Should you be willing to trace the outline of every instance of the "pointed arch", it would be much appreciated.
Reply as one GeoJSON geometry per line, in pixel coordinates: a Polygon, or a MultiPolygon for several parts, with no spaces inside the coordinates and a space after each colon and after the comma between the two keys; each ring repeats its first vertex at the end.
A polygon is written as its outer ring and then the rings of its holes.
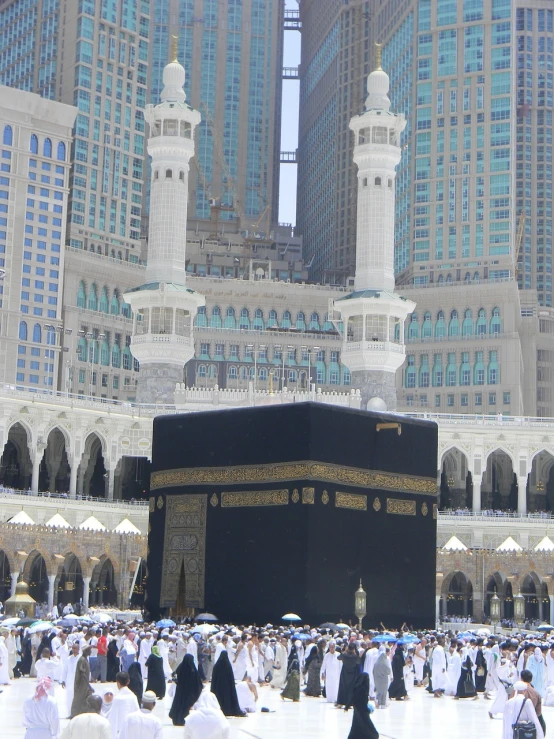
{"type": "Polygon", "coordinates": [[[52,156],[52,142],[50,138],[46,138],[44,141],[43,146],[43,156],[49,158],[53,157],[52,156]]]}
{"type": "Polygon", "coordinates": [[[30,138],[30,152],[33,154],[38,154],[39,145],[38,141],[38,137],[34,134],[32,134],[30,138]]]}
{"type": "Polygon", "coordinates": [[[57,148],[57,159],[60,161],[66,161],[66,147],[64,142],[59,142],[57,148]]]}
{"type": "Polygon", "coordinates": [[[13,130],[11,126],[7,124],[4,128],[3,133],[3,145],[8,146],[12,146],[13,142],[13,130]]]}

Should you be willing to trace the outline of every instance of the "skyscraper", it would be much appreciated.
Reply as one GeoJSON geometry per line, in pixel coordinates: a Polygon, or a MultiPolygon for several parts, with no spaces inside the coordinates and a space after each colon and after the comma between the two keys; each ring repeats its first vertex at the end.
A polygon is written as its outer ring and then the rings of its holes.
{"type": "Polygon", "coordinates": [[[143,110],[146,104],[150,23],[150,0],[50,0],[4,0],[0,4],[0,60],[0,83],[37,93],[46,98],[78,106],[79,111],[75,127],[75,139],[72,154],[73,167],[69,208],[68,243],[75,248],[91,250],[107,256],[121,254],[122,260],[139,261],[145,149],[143,110]]]}
{"type": "Polygon", "coordinates": [[[259,230],[267,231],[269,223],[278,222],[278,208],[283,42],[284,0],[160,0],[153,7],[152,62],[152,102],[158,101],[161,90],[163,69],[169,60],[172,34],[178,36],[178,55],[187,71],[186,92],[189,103],[201,112],[202,120],[197,133],[197,150],[191,173],[189,196],[189,218],[210,219],[210,200],[217,200],[224,209],[217,215],[221,221],[239,216],[243,231],[258,223],[259,230]]]}
{"type": "Polygon", "coordinates": [[[370,53],[371,3],[366,0],[351,0],[347,5],[340,0],[301,0],[300,15],[302,23],[302,49],[300,73],[300,108],[298,162],[297,232],[303,236],[304,254],[307,262],[312,264],[312,277],[319,281],[344,283],[347,278],[355,274],[357,175],[352,159],[354,142],[349,126],[350,119],[364,110],[366,76],[370,70],[370,53]]]}

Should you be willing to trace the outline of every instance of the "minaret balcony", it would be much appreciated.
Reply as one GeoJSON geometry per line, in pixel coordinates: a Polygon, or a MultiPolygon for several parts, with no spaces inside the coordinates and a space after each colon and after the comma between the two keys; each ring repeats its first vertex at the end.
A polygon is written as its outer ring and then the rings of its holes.
{"type": "Polygon", "coordinates": [[[353,372],[365,370],[372,370],[390,372],[395,372],[403,365],[405,358],[405,345],[390,341],[364,341],[344,342],[342,346],[341,357],[343,363],[353,372]]]}
{"type": "Polygon", "coordinates": [[[194,340],[192,337],[173,334],[143,334],[141,335],[134,335],[132,338],[132,345],[135,346],[152,343],[155,344],[172,344],[185,346],[194,348],[194,340]]]}

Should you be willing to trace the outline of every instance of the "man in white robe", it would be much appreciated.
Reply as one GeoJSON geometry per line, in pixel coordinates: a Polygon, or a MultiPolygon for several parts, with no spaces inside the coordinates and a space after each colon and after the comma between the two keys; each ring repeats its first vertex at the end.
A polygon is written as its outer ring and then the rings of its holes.
{"type": "Polygon", "coordinates": [[[8,649],[5,643],[5,636],[0,636],[0,685],[6,685],[10,684],[9,667],[9,656],[8,649]]]}
{"type": "Polygon", "coordinates": [[[427,659],[427,651],[426,653],[427,640],[423,638],[419,644],[415,646],[414,659],[415,681],[416,686],[421,686],[423,682],[424,667],[427,659]]]}
{"type": "Polygon", "coordinates": [[[198,669],[198,652],[197,643],[193,636],[188,640],[187,647],[187,654],[192,654],[193,658],[196,668],[198,669]]]}
{"type": "Polygon", "coordinates": [[[507,701],[504,710],[502,739],[513,739],[513,726],[517,721],[519,716],[519,721],[530,721],[534,723],[536,730],[536,739],[544,739],[544,734],[531,700],[527,699],[523,694],[527,688],[527,684],[522,681],[517,681],[514,685],[514,689],[515,693],[514,697],[507,701]]]}
{"type": "Polygon", "coordinates": [[[71,714],[71,710],[74,694],[75,677],[77,664],[80,658],[80,650],[79,645],[76,641],[72,647],[72,653],[68,656],[62,676],[62,687],[64,687],[66,691],[66,713],[65,717],[69,717],[71,714]]]}
{"type": "Polygon", "coordinates": [[[90,712],[80,714],[71,720],[65,729],[62,734],[62,739],[111,739],[112,735],[109,721],[101,715],[102,699],[99,695],[91,695],[87,700],[90,712]]]}
{"type": "Polygon", "coordinates": [[[128,715],[139,710],[138,700],[128,687],[129,681],[129,677],[127,673],[118,673],[117,678],[117,683],[118,691],[113,700],[108,718],[112,728],[112,739],[120,739],[120,735],[128,715]]]}
{"type": "Polygon", "coordinates": [[[34,696],[24,701],[23,708],[23,724],[26,729],[25,739],[59,739],[60,733],[60,726],[58,708],[55,699],[48,695],[48,691],[50,687],[48,679],[43,679],[37,684],[34,696]]]}
{"type": "Polygon", "coordinates": [[[342,667],[342,663],[338,658],[335,641],[329,642],[329,648],[323,659],[321,670],[321,675],[325,683],[326,701],[334,704],[337,702],[338,690],[342,667]]]}
{"type": "Polygon", "coordinates": [[[220,708],[216,697],[208,690],[204,689],[198,700],[194,705],[189,715],[185,721],[184,739],[228,739],[230,735],[230,725],[220,708]]]}
{"type": "Polygon", "coordinates": [[[169,662],[169,646],[168,639],[167,635],[157,641],[156,644],[158,646],[160,657],[162,657],[164,674],[167,681],[171,677],[172,671],[169,662]]]}
{"type": "Polygon", "coordinates": [[[546,656],[546,664],[547,668],[546,681],[546,686],[554,686],[554,648],[547,651],[546,656]]]}
{"type": "Polygon", "coordinates": [[[146,632],[140,643],[138,661],[140,665],[143,681],[146,681],[148,676],[148,669],[146,666],[146,662],[151,653],[152,647],[154,643],[151,632],[146,632]]]}
{"type": "Polygon", "coordinates": [[[375,695],[375,686],[373,672],[373,668],[378,657],[379,652],[377,647],[373,644],[367,651],[365,655],[363,670],[361,670],[369,675],[370,687],[369,697],[374,699],[375,695]]]}
{"type": "Polygon", "coordinates": [[[15,629],[11,629],[11,631],[6,633],[5,637],[5,641],[8,652],[8,662],[9,676],[11,680],[14,676],[14,669],[16,665],[18,660],[17,649],[17,642],[16,640],[17,632],[15,629]]]}
{"type": "Polygon", "coordinates": [[[446,670],[447,666],[446,657],[444,649],[444,639],[439,638],[437,644],[433,650],[432,659],[432,672],[431,676],[432,680],[432,686],[435,697],[441,698],[447,686],[447,681],[446,670]]]}
{"type": "Polygon", "coordinates": [[[35,666],[38,681],[44,678],[49,678],[52,684],[49,690],[49,695],[54,696],[54,682],[58,673],[58,669],[57,662],[51,659],[50,649],[44,648],[42,651],[40,659],[36,661],[35,666]]]}
{"type": "Polygon", "coordinates": [[[154,715],[153,711],[156,705],[156,695],[151,691],[147,691],[143,694],[142,703],[142,709],[129,714],[126,719],[120,734],[120,739],[162,739],[163,735],[163,729],[162,724],[158,717],[154,715]]]}
{"type": "Polygon", "coordinates": [[[455,644],[450,646],[447,660],[448,662],[446,677],[447,679],[446,695],[455,696],[457,692],[457,687],[461,672],[461,665],[462,663],[461,656],[457,649],[455,644]]]}

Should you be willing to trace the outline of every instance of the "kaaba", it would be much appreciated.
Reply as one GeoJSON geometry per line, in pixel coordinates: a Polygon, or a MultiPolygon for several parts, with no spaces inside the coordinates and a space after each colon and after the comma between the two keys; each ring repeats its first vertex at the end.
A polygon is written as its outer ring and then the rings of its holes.
{"type": "Polygon", "coordinates": [[[433,627],[435,620],[435,582],[437,494],[437,424],[393,414],[359,411],[313,402],[162,416],[154,419],[146,606],[152,617],[209,610],[224,622],[274,624],[287,612],[297,613],[304,623],[318,624],[324,621],[354,620],[354,595],[361,580],[367,595],[366,625],[399,628],[404,621],[415,628],[433,627]]]}

